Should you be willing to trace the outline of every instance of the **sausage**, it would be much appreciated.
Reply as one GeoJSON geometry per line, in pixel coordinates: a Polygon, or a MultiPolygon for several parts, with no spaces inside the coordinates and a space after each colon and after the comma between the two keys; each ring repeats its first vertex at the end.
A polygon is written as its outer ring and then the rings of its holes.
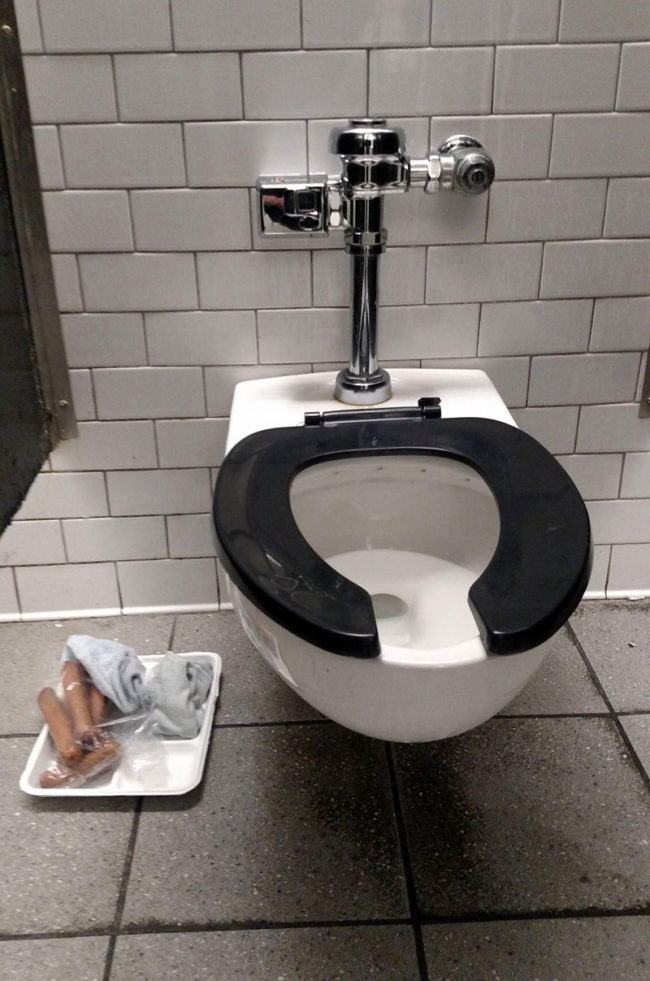
{"type": "Polygon", "coordinates": [[[92,683],[90,683],[87,690],[87,696],[92,722],[96,726],[102,722],[106,713],[108,698],[92,683]]]}
{"type": "Polygon", "coordinates": [[[90,707],[86,692],[86,674],[84,669],[77,661],[66,661],[62,669],[62,679],[65,699],[72,721],[73,730],[75,738],[83,742],[92,741],[93,720],[91,714],[90,707]]]}
{"type": "Polygon", "coordinates": [[[62,760],[66,763],[80,762],[82,758],[82,747],[75,741],[70,719],[65,707],[60,701],[52,687],[42,689],[38,696],[38,704],[45,720],[49,727],[51,736],[55,746],[62,760]]]}
{"type": "Polygon", "coordinates": [[[114,766],[119,762],[121,755],[121,746],[116,742],[110,739],[100,747],[86,754],[81,761],[70,766],[63,766],[56,764],[43,772],[40,777],[40,783],[43,788],[51,789],[63,786],[75,782],[82,783],[86,780],[114,766]]]}

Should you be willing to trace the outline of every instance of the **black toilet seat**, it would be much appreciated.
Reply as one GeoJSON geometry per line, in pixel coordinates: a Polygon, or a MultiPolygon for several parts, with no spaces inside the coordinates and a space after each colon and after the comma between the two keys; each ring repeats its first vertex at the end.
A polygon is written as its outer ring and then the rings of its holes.
{"type": "Polygon", "coordinates": [[[289,498],[291,482],[298,472],[316,463],[348,457],[390,454],[431,454],[461,461],[478,472],[492,491],[499,509],[501,525],[498,543],[491,561],[469,590],[469,601],[486,648],[490,654],[511,654],[530,649],[547,640],[567,620],[583,596],[591,569],[591,540],[588,514],[575,485],[550,453],[532,437],[507,423],[481,418],[420,418],[360,419],[357,412],[348,421],[258,431],[234,446],[221,466],[214,495],[213,514],[221,561],[238,588],[260,609],[285,628],[314,645],[344,656],[377,657],[380,645],[371,599],[363,588],[337,573],[305,540],[294,521],[289,498]]]}

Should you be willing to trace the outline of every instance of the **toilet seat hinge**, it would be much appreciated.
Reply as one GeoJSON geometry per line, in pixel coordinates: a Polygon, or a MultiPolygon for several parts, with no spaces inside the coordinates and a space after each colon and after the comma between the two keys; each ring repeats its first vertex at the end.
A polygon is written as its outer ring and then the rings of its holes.
{"type": "Polygon", "coordinates": [[[427,420],[441,417],[441,399],[437,397],[420,397],[417,406],[409,406],[382,408],[372,408],[345,410],[337,410],[325,412],[304,412],[304,426],[317,426],[337,424],[343,422],[353,422],[414,419],[427,420]]]}

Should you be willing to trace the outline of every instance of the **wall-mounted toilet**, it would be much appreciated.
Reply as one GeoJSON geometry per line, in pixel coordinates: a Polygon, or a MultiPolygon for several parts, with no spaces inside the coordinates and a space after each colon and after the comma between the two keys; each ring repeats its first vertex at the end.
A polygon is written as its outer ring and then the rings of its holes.
{"type": "Polygon", "coordinates": [[[220,556],[231,580],[231,599],[251,640],[272,667],[306,701],[329,718],[363,734],[395,741],[428,741],[458,734],[492,717],[519,693],[545,658],[551,639],[577,606],[586,587],[592,561],[589,523],[583,500],[565,471],[537,441],[518,429],[490,379],[481,371],[406,369],[392,371],[392,397],[374,409],[344,407],[335,399],[336,372],[249,381],[237,385],[232,407],[226,457],[218,476],[214,499],[214,519],[220,556]]]}

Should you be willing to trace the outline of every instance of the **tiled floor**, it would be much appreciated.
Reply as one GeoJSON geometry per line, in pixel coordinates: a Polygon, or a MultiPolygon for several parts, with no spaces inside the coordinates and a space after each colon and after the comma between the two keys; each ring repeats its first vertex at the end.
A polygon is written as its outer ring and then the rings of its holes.
{"type": "Polygon", "coordinates": [[[0,654],[4,683],[0,696],[0,869],[0,976],[5,980],[153,979],[275,981],[467,979],[640,981],[650,976],[650,603],[584,603],[561,635],[540,674],[503,715],[463,736],[433,744],[392,746],[357,735],[328,722],[294,696],[251,649],[232,613],[0,625],[0,654]],[[179,798],[36,799],[22,795],[17,782],[40,723],[34,695],[55,676],[64,638],[80,631],[120,639],[140,652],[217,650],[224,658],[224,677],[205,778],[198,790],[179,798]]]}

